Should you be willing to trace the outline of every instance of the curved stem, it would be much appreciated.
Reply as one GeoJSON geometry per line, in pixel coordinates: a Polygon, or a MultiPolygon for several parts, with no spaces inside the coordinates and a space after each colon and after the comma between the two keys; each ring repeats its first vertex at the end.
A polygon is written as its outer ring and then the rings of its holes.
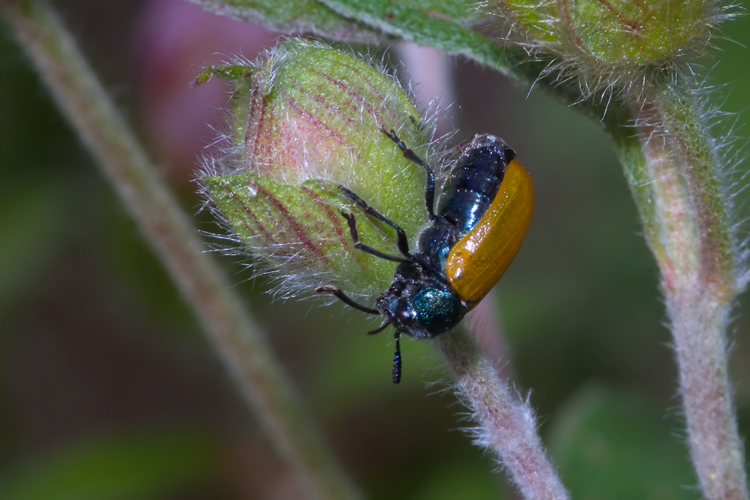
{"type": "Polygon", "coordinates": [[[499,378],[495,366],[483,356],[465,326],[461,326],[455,330],[438,337],[434,342],[454,374],[458,395],[470,409],[479,426],[476,430],[477,442],[493,451],[525,500],[561,500],[570,498],[555,470],[545,453],[537,429],[533,412],[527,401],[520,400],[512,394],[511,388],[499,378]]]}
{"type": "Polygon", "coordinates": [[[620,116],[609,116],[606,126],[613,138],[643,222],[647,241],[659,265],[678,366],[680,388],[691,456],[705,499],[748,499],[743,447],[737,429],[727,368],[728,360],[726,331],[732,302],[743,285],[744,278],[740,266],[740,253],[731,224],[729,200],[721,175],[721,165],[714,141],[709,135],[697,101],[688,84],[673,74],[655,75],[645,93],[629,101],[632,120],[627,119],[625,110],[620,110],[620,116]],[[622,127],[628,121],[635,124],[635,129],[622,127]]]}
{"type": "Polygon", "coordinates": [[[279,452],[300,478],[303,490],[312,498],[327,499],[360,498],[358,490],[346,477],[325,443],[321,432],[312,420],[277,362],[259,329],[247,314],[219,268],[208,255],[194,228],[162,181],[140,145],[120,115],[60,21],[45,2],[36,0],[17,1],[0,0],[1,11],[61,109],[70,121],[106,176],[110,181],[185,298],[194,310],[218,353],[249,406],[255,410],[279,452]]]}

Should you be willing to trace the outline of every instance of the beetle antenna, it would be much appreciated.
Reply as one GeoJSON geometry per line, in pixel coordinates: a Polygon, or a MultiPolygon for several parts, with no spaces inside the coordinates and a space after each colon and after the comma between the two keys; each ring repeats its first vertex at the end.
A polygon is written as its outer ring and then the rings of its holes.
{"type": "Polygon", "coordinates": [[[344,294],[344,292],[334,285],[326,285],[315,288],[316,293],[326,293],[331,294],[349,306],[366,313],[374,315],[381,315],[380,311],[363,306],[354,301],[344,294]]]}
{"type": "Polygon", "coordinates": [[[400,345],[400,331],[396,331],[395,336],[395,350],[393,362],[392,373],[392,380],[394,384],[398,384],[400,382],[401,378],[402,363],[400,345]]]}

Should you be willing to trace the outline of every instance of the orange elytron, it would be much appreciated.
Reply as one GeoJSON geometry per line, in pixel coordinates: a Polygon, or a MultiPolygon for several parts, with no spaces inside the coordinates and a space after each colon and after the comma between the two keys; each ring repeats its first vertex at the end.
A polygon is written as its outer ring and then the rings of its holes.
{"type": "Polygon", "coordinates": [[[505,272],[518,251],[526,235],[532,219],[534,202],[534,187],[530,176],[517,160],[512,160],[508,164],[500,187],[492,203],[480,220],[450,251],[445,268],[446,276],[459,297],[469,303],[469,310],[486,295],[505,272]]]}

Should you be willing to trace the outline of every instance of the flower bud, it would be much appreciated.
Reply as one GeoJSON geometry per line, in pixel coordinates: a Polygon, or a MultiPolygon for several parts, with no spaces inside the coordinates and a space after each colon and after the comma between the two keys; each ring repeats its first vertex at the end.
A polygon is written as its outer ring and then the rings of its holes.
{"type": "Polygon", "coordinates": [[[585,94],[607,87],[625,89],[631,84],[643,79],[645,67],[669,65],[675,58],[698,48],[708,39],[711,27],[730,16],[713,0],[498,0],[495,6],[489,4],[491,11],[503,17],[513,29],[511,37],[529,52],[548,61],[553,59],[547,71],[554,69],[578,79],[585,94]]]}
{"type": "Polygon", "coordinates": [[[704,36],[710,14],[709,9],[713,3],[699,0],[576,0],[562,3],[565,7],[564,15],[570,22],[571,35],[577,44],[596,60],[614,63],[643,65],[657,63],[678,55],[687,48],[691,48],[694,39],[704,36]]]}
{"type": "Polygon", "coordinates": [[[398,223],[413,240],[427,220],[424,198],[425,170],[405,159],[401,150],[380,129],[395,129],[403,141],[420,155],[426,154],[427,130],[409,97],[392,78],[362,60],[317,43],[290,38],[256,63],[206,69],[198,78],[198,84],[216,74],[234,81],[230,138],[233,143],[223,158],[209,161],[202,179],[205,190],[235,236],[279,281],[283,291],[290,294],[330,282],[355,295],[374,296],[383,292],[393,279],[395,263],[355,250],[344,213],[354,213],[360,241],[383,252],[399,256],[394,229],[366,214],[364,208],[338,187],[346,187],[383,215],[398,223]]]}

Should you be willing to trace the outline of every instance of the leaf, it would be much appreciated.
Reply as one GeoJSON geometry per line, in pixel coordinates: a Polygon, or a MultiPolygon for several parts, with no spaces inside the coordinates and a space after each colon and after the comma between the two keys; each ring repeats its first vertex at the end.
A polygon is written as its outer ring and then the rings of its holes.
{"type": "MultiPolygon", "coordinates": [[[[260,23],[270,28],[289,33],[313,33],[336,41],[367,43],[381,45],[395,39],[399,39],[442,50],[453,55],[461,55],[498,71],[529,86],[538,81],[543,88],[567,105],[580,102],[580,94],[576,86],[547,77],[539,79],[551,60],[533,60],[517,45],[502,45],[470,28],[482,18],[474,2],[459,1],[443,2],[436,0],[411,0],[395,4],[388,0],[255,0],[188,0],[202,6],[213,13],[251,22],[260,23]]],[[[595,104],[587,103],[580,109],[587,110],[592,107],[597,120],[602,114],[595,104]]]]}
{"type": "Polygon", "coordinates": [[[500,483],[495,476],[486,473],[482,463],[467,458],[462,461],[456,460],[434,466],[433,473],[422,484],[419,490],[411,496],[412,500],[451,500],[456,499],[469,500],[492,499],[497,500],[507,498],[498,491],[500,483]]]}
{"type": "Polygon", "coordinates": [[[331,9],[312,0],[188,0],[215,14],[263,25],[269,28],[286,33],[313,33],[334,40],[367,43],[383,43],[388,40],[380,33],[357,21],[344,17],[331,9]]]}
{"type": "Polygon", "coordinates": [[[191,431],[171,431],[149,431],[96,438],[76,443],[35,459],[26,464],[7,471],[0,480],[0,498],[18,500],[119,500],[161,498],[165,495],[186,489],[191,486],[208,482],[216,472],[216,451],[206,438],[191,431]]]}
{"type": "Polygon", "coordinates": [[[520,50],[503,46],[465,26],[468,21],[476,19],[476,9],[473,3],[457,2],[447,2],[441,6],[437,3],[418,1],[402,3],[393,3],[389,0],[318,0],[340,14],[399,38],[439,49],[452,54],[461,55],[524,81],[531,81],[518,65],[525,55],[520,50]]]}

